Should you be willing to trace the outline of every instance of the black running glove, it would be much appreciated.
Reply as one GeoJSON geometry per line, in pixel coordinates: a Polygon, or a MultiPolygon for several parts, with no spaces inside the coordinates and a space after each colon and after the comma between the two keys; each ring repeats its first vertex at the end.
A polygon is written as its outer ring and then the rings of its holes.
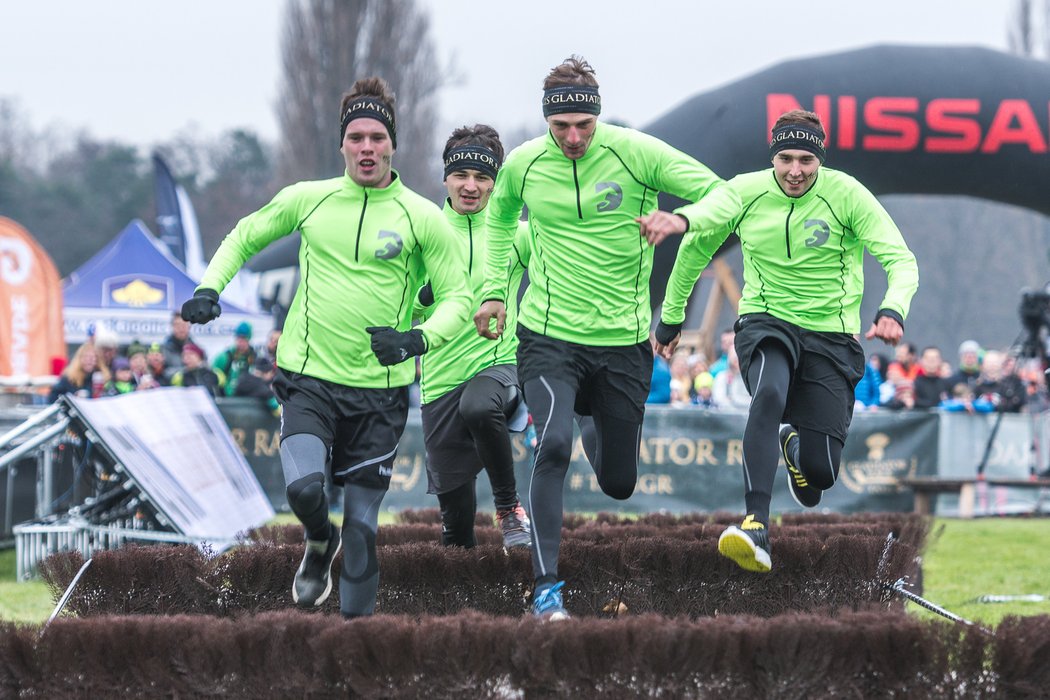
{"type": "Polygon", "coordinates": [[[410,357],[421,355],[426,352],[427,348],[425,339],[421,330],[417,329],[401,332],[389,327],[366,327],[366,331],[371,334],[371,349],[381,364],[385,366],[394,365],[404,361],[410,357]]]}
{"type": "Polygon", "coordinates": [[[191,299],[184,302],[181,311],[182,318],[192,324],[204,324],[221,316],[221,307],[218,302],[219,294],[212,289],[202,288],[196,291],[191,299]]]}
{"type": "Polygon", "coordinates": [[[673,324],[666,324],[661,319],[658,323],[655,332],[655,338],[659,344],[665,346],[672,342],[681,332],[683,323],[673,324]]]}

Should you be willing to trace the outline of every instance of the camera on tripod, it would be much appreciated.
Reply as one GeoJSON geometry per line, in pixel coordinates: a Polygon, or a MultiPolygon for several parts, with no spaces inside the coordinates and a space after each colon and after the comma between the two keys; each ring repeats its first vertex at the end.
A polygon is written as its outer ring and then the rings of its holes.
{"type": "Polygon", "coordinates": [[[1045,367],[1047,363],[1047,335],[1050,331],[1050,282],[1041,290],[1023,289],[1019,312],[1021,323],[1025,333],[1025,337],[1020,346],[1020,353],[1022,357],[1041,359],[1045,367]]]}

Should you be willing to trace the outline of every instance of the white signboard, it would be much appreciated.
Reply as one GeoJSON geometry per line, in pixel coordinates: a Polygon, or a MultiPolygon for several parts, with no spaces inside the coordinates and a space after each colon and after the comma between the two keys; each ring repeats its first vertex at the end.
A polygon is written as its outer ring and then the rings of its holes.
{"type": "Polygon", "coordinates": [[[97,399],[69,397],[76,410],[103,441],[150,502],[168,519],[178,532],[207,541],[229,540],[250,529],[264,524],[274,516],[272,506],[253,472],[235,443],[224,420],[207,392],[200,387],[168,387],[97,399]]]}

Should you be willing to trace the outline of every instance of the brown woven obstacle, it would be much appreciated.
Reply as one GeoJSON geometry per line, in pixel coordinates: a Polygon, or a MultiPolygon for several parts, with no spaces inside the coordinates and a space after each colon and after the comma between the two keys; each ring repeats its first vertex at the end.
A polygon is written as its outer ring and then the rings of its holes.
{"type": "MultiPolygon", "coordinates": [[[[880,583],[915,574],[916,559],[924,543],[928,522],[912,515],[897,518],[818,522],[778,526],[773,531],[774,571],[766,576],[744,572],[717,554],[716,540],[724,524],[677,520],[660,525],[649,521],[594,520],[564,531],[559,574],[567,580],[566,605],[578,617],[655,613],[671,616],[699,617],[720,614],[745,614],[769,617],[791,611],[858,610],[888,602],[880,583]],[[898,537],[887,547],[890,531],[898,537]]],[[[118,614],[203,614],[229,616],[284,609],[291,605],[289,588],[303,551],[301,541],[296,544],[254,544],[211,558],[190,547],[133,547],[97,554],[66,606],[79,616],[118,614]]],[[[380,585],[377,611],[389,614],[454,614],[468,609],[495,615],[520,615],[531,592],[532,571],[529,551],[515,550],[506,555],[498,544],[483,544],[471,550],[438,546],[435,525],[409,524],[380,528],[380,585]]],[[[65,589],[82,562],[77,554],[65,553],[47,559],[40,570],[56,595],[65,589]]],[[[268,530],[272,542],[298,530],[268,530]]],[[[335,593],[323,608],[333,613],[339,607],[335,593]]],[[[332,575],[338,576],[339,558],[335,561],[332,575]]]]}
{"type": "Polygon", "coordinates": [[[832,616],[788,614],[771,619],[729,616],[692,620],[649,615],[616,620],[580,619],[551,624],[528,618],[498,618],[471,613],[450,617],[379,616],[347,623],[337,616],[285,611],[235,619],[194,616],[154,617],[131,616],[57,620],[40,639],[37,627],[0,624],[0,692],[4,697],[49,698],[117,697],[126,698],[446,698],[571,697],[579,700],[616,697],[721,698],[889,697],[912,698],[1041,698],[1050,684],[1050,616],[1005,620],[991,636],[973,628],[886,612],[848,613],[832,616]]]}
{"type": "MultiPolygon", "coordinates": [[[[716,538],[728,524],[739,524],[740,516],[732,514],[649,514],[634,518],[616,514],[600,513],[590,518],[567,513],[563,529],[563,538],[584,538],[594,541],[617,541],[631,537],[682,537],[692,539],[716,538]]],[[[928,534],[929,520],[911,513],[878,513],[850,516],[827,514],[795,514],[783,516],[781,523],[773,526],[773,537],[795,536],[800,533],[823,538],[833,534],[894,534],[898,539],[918,549],[923,545],[928,534]]],[[[419,542],[440,542],[441,534],[439,516],[436,510],[407,511],[399,515],[399,524],[380,527],[377,536],[377,546],[419,542]]],[[[302,545],[303,531],[300,525],[279,525],[258,528],[249,533],[246,539],[257,543],[302,545]]],[[[475,535],[479,545],[502,545],[502,537],[490,514],[479,513],[476,519],[475,535]]]]}

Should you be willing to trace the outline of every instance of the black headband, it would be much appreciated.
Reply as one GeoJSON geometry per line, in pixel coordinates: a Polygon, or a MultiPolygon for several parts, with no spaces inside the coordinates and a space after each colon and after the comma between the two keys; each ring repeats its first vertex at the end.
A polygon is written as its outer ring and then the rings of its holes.
{"type": "Polygon", "coordinates": [[[793,149],[803,150],[815,154],[822,165],[825,161],[826,155],[824,139],[820,135],[812,126],[801,124],[785,124],[773,130],[769,148],[769,156],[771,160],[782,150],[793,149]]]}
{"type": "Polygon", "coordinates": [[[598,88],[594,86],[579,85],[581,86],[562,86],[544,89],[542,104],[544,117],[558,114],[571,113],[583,113],[599,115],[601,111],[601,101],[598,88]]]}
{"type": "Polygon", "coordinates": [[[494,152],[488,148],[478,145],[462,145],[449,150],[444,160],[444,175],[446,179],[450,173],[463,170],[474,169],[495,179],[499,169],[500,165],[494,152]]]}
{"type": "Polygon", "coordinates": [[[348,105],[342,117],[340,133],[340,147],[344,138],[347,125],[353,120],[359,118],[370,118],[381,122],[386,128],[390,136],[394,150],[396,146],[396,131],[394,111],[391,106],[375,97],[364,96],[355,99],[348,105]]]}

